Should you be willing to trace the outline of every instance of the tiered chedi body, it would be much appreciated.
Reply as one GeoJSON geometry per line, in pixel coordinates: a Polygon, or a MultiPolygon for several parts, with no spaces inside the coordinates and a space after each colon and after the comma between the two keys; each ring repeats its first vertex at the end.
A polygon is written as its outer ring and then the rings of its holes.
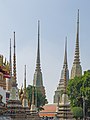
{"type": "Polygon", "coordinates": [[[76,42],[75,54],[74,59],[73,65],[71,71],[71,78],[72,80],[75,76],[80,77],[82,74],[82,68],[80,64],[80,60],[79,56],[80,58],[79,53],[79,9],[78,11],[77,24],[77,29],[76,42]]]}
{"type": "Polygon", "coordinates": [[[10,93],[10,97],[8,101],[7,102],[7,111],[6,115],[11,117],[12,119],[13,120],[13,119],[18,120],[23,119],[21,120],[25,120],[26,116],[25,110],[23,108],[21,103],[19,99],[18,92],[17,84],[16,75],[16,61],[15,46],[15,31],[14,34],[14,48],[13,63],[13,74],[12,81],[12,85],[10,93]]]}
{"type": "Polygon", "coordinates": [[[43,85],[42,72],[41,73],[40,60],[40,21],[38,21],[38,42],[37,55],[36,67],[33,80],[33,86],[34,86],[39,89],[42,93],[44,96],[45,94],[45,89],[43,85]]]}
{"type": "Polygon", "coordinates": [[[62,95],[62,99],[61,99],[60,104],[58,100],[58,107],[56,117],[58,120],[73,120],[73,117],[70,106],[70,102],[69,102],[66,88],[67,86],[67,73],[66,75],[67,71],[67,68],[65,68],[64,77],[64,90],[62,95]]]}
{"type": "Polygon", "coordinates": [[[64,81],[65,69],[66,71],[66,76],[67,80],[66,78],[68,84],[69,77],[69,73],[67,59],[67,37],[66,39],[65,46],[65,50],[64,61],[63,68],[61,72],[61,78],[58,85],[57,90],[55,92],[54,99],[54,103],[58,103],[58,100],[61,101],[61,96],[64,90],[64,81]]]}

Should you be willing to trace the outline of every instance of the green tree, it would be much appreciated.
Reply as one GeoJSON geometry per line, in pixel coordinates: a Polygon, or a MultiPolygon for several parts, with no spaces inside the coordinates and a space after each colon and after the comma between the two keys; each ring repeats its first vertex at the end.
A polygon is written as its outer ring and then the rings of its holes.
{"type": "Polygon", "coordinates": [[[67,90],[69,97],[71,101],[71,105],[72,107],[79,106],[80,107],[81,106],[82,108],[82,94],[80,88],[81,90],[82,84],[82,78],[80,77],[76,77],[73,79],[69,80],[67,90]]]}
{"type": "Polygon", "coordinates": [[[83,118],[83,111],[81,107],[74,107],[72,108],[72,112],[73,114],[75,119],[78,120],[79,117],[80,119],[83,118]]]}
{"type": "Polygon", "coordinates": [[[83,99],[82,99],[84,96],[85,100],[85,107],[86,115],[90,116],[90,112],[89,114],[90,108],[90,70],[89,70],[85,72],[84,71],[84,75],[80,77],[76,77],[73,79],[69,80],[67,88],[67,92],[71,101],[71,106],[74,107],[82,107],[83,109],[83,99]]]}
{"type": "Polygon", "coordinates": [[[37,106],[38,110],[39,111],[43,109],[43,104],[44,106],[47,102],[48,103],[45,95],[43,95],[39,89],[40,88],[37,88],[33,86],[29,85],[27,88],[27,93],[28,101],[30,101],[30,106],[32,102],[32,88],[34,88],[34,92],[35,100],[34,99],[36,105],[36,101],[37,102],[37,106]],[[37,101],[36,100],[37,97],[37,101]]]}

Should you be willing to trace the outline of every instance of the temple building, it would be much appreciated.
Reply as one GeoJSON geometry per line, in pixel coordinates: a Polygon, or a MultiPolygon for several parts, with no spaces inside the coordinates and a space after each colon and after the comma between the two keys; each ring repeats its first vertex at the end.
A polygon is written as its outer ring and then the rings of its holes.
{"type": "Polygon", "coordinates": [[[61,97],[64,90],[64,80],[65,68],[66,70],[66,76],[67,80],[66,78],[67,81],[66,81],[68,84],[69,77],[69,73],[67,59],[67,37],[66,39],[65,46],[65,50],[64,59],[63,68],[61,72],[61,78],[58,85],[57,90],[55,92],[54,99],[54,103],[58,103],[58,100],[61,101],[61,97]]]}
{"type": "Polygon", "coordinates": [[[44,96],[45,94],[45,89],[43,85],[43,81],[41,69],[40,64],[40,21],[38,21],[38,41],[37,54],[36,67],[33,80],[33,86],[34,86],[41,91],[44,96]]]}
{"type": "Polygon", "coordinates": [[[6,58],[3,57],[3,55],[0,55],[0,86],[1,88],[2,86],[5,91],[7,87],[6,86],[6,80],[11,77],[10,76],[9,72],[10,74],[9,63],[6,59],[6,58]]]}
{"type": "Polygon", "coordinates": [[[79,9],[78,11],[77,24],[77,29],[76,40],[76,44],[75,53],[73,65],[71,71],[71,78],[69,79],[73,79],[76,75],[78,77],[82,75],[82,68],[80,64],[80,57],[79,53],[80,55],[79,50],[79,9]]]}
{"type": "Polygon", "coordinates": [[[45,108],[43,110],[39,112],[40,117],[43,119],[47,119],[48,118],[50,120],[56,120],[54,119],[57,113],[57,103],[52,103],[54,104],[46,104],[42,107],[45,108]]]}
{"type": "Polygon", "coordinates": [[[0,55],[0,93],[3,97],[2,101],[5,103],[6,103],[6,97],[7,99],[6,93],[8,85],[7,82],[10,78],[10,72],[9,63],[6,59],[6,57],[5,59],[3,55],[0,55]]]}

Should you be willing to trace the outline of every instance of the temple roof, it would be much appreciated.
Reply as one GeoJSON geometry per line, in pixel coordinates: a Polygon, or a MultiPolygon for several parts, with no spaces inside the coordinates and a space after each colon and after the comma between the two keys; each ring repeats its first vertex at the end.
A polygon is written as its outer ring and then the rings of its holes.
{"type": "Polygon", "coordinates": [[[43,106],[44,110],[43,110],[39,113],[40,117],[44,117],[42,116],[47,117],[45,116],[50,117],[54,117],[56,114],[57,108],[57,104],[53,103],[55,104],[47,104],[43,106]]]}

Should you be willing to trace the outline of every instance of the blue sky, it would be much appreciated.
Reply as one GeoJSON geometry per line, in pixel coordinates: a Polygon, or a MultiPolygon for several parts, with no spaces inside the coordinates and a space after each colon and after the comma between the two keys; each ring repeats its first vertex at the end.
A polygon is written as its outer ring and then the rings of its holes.
{"type": "Polygon", "coordinates": [[[53,96],[60,79],[62,66],[63,66],[64,48],[65,37],[67,36],[68,42],[68,61],[69,73],[71,70],[72,64],[73,62],[75,45],[76,35],[76,30],[77,14],[78,8],[80,11],[80,55],[81,63],[83,70],[84,71],[88,69],[90,69],[90,33],[90,0],[38,0],[0,0],[0,54],[3,54],[7,59],[8,61],[9,57],[9,40],[11,37],[12,41],[12,55],[13,53],[13,31],[17,32],[16,33],[16,43],[17,65],[17,76],[18,86],[20,87],[23,82],[24,76],[24,66],[26,63],[27,67],[27,85],[32,84],[34,71],[35,70],[36,62],[37,39],[37,21],[40,20],[40,38],[41,60],[41,67],[43,75],[43,80],[46,91],[47,98],[49,102],[53,102],[53,96]]]}

